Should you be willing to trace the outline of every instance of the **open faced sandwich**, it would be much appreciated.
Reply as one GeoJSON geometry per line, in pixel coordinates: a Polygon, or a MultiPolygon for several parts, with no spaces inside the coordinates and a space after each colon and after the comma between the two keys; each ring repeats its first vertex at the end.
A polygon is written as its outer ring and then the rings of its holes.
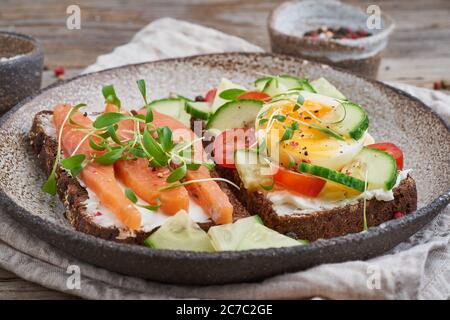
{"type": "Polygon", "coordinates": [[[136,81],[144,102],[134,109],[123,107],[112,85],[103,86],[104,112],[94,113],[84,103],[74,106],[62,104],[36,114],[30,134],[30,141],[42,167],[48,176],[41,190],[53,195],[58,194],[65,206],[67,219],[79,231],[109,240],[146,245],[153,248],[205,251],[238,250],[303,245],[310,241],[358,232],[414,211],[417,205],[416,187],[409,170],[403,170],[403,152],[392,143],[376,143],[368,132],[369,118],[363,107],[349,100],[323,77],[312,82],[292,76],[264,76],[255,81],[255,88],[249,90],[226,79],[204,96],[193,100],[174,94],[165,99],[148,101],[145,81],[136,81]]]}

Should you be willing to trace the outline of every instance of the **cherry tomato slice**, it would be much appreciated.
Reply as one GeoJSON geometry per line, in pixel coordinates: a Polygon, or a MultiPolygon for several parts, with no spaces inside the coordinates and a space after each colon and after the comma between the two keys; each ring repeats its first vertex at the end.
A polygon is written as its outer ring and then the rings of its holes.
{"type": "Polygon", "coordinates": [[[217,89],[216,88],[212,88],[214,89],[210,89],[206,94],[205,97],[205,101],[208,102],[213,102],[214,99],[216,95],[217,91],[217,89]]]}
{"type": "Polygon", "coordinates": [[[249,91],[241,94],[238,98],[238,100],[248,99],[257,100],[261,100],[265,102],[269,101],[272,98],[267,94],[262,92],[256,91],[249,91]]]}
{"type": "Polygon", "coordinates": [[[402,170],[403,168],[404,157],[403,153],[400,148],[395,145],[395,144],[387,142],[381,142],[383,143],[379,143],[368,145],[367,146],[367,147],[384,151],[390,154],[396,161],[398,170],[402,170]]]}
{"type": "Polygon", "coordinates": [[[219,135],[215,138],[214,145],[214,159],[217,164],[224,167],[229,168],[235,168],[234,155],[236,150],[246,148],[255,143],[256,139],[254,129],[229,129],[224,131],[219,135]]]}
{"type": "Polygon", "coordinates": [[[316,177],[300,173],[281,167],[279,167],[274,177],[276,183],[289,190],[290,191],[306,196],[313,197],[317,197],[325,185],[326,184],[326,180],[316,177]]]}

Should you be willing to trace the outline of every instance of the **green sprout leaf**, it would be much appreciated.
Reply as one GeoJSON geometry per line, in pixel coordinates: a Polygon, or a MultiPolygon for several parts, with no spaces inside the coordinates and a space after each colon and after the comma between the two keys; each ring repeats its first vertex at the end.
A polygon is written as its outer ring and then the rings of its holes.
{"type": "Polygon", "coordinates": [[[122,143],[118,137],[116,133],[116,131],[118,128],[118,126],[116,125],[111,125],[107,127],[107,131],[109,135],[114,142],[119,145],[122,145],[122,143]]]}
{"type": "Polygon", "coordinates": [[[89,141],[89,145],[91,148],[92,149],[98,151],[103,151],[105,150],[105,146],[103,144],[104,140],[103,139],[101,143],[96,143],[94,139],[94,138],[91,137],[89,141]]]}
{"type": "Polygon", "coordinates": [[[121,102],[119,98],[117,96],[114,88],[113,85],[107,85],[102,88],[102,92],[106,103],[110,103],[115,105],[120,108],[121,106],[121,102]]]}
{"type": "Polygon", "coordinates": [[[181,180],[186,174],[187,170],[187,166],[184,162],[182,165],[173,171],[171,173],[167,178],[166,181],[170,183],[172,183],[181,180]]]}
{"type": "Polygon", "coordinates": [[[143,139],[143,147],[147,153],[151,156],[156,163],[157,166],[162,166],[166,164],[168,160],[168,157],[162,148],[158,143],[152,136],[147,129],[144,130],[143,139]]]}
{"type": "Polygon", "coordinates": [[[264,118],[259,120],[259,125],[263,125],[268,122],[268,119],[264,118]]]}
{"type": "Polygon", "coordinates": [[[125,115],[121,113],[113,112],[109,112],[103,114],[96,118],[96,119],[93,124],[94,128],[99,129],[105,128],[124,120],[130,119],[130,117],[125,115]]]}
{"type": "Polygon", "coordinates": [[[66,169],[69,170],[72,176],[77,176],[80,171],[84,168],[84,164],[83,164],[86,158],[86,155],[82,154],[77,154],[70,157],[66,158],[61,161],[61,165],[66,169]]]}
{"type": "Polygon", "coordinates": [[[146,156],[145,152],[143,152],[145,151],[141,149],[143,148],[130,148],[128,149],[129,153],[130,153],[139,158],[145,158],[146,156]]]}
{"type": "Polygon", "coordinates": [[[290,127],[291,127],[292,130],[297,130],[299,127],[299,123],[297,122],[293,122],[290,127]]]}
{"type": "Polygon", "coordinates": [[[186,165],[188,170],[195,171],[199,169],[201,165],[200,163],[187,163],[186,165]]]}
{"type": "Polygon", "coordinates": [[[280,142],[291,139],[293,137],[294,131],[291,127],[285,126],[285,130],[281,139],[280,142]]]}
{"type": "Polygon", "coordinates": [[[232,88],[234,89],[230,89],[222,91],[219,95],[219,97],[225,100],[237,100],[237,99],[241,94],[245,92],[245,90],[236,88],[232,88]]]}
{"type": "Polygon", "coordinates": [[[114,149],[94,158],[94,161],[100,164],[105,165],[110,165],[114,163],[121,158],[124,151],[124,147],[119,147],[121,148],[114,149]]]}
{"type": "Polygon", "coordinates": [[[147,106],[146,111],[145,122],[146,124],[152,122],[153,120],[153,112],[151,108],[147,106]]]}
{"type": "Polygon", "coordinates": [[[147,100],[146,85],[145,80],[141,79],[137,81],[137,84],[140,92],[144,100],[146,106],[148,104],[147,100]]]}
{"type": "Polygon", "coordinates": [[[158,197],[156,200],[156,204],[154,205],[147,205],[137,204],[137,206],[138,206],[151,211],[155,211],[159,209],[161,204],[160,200],[158,197]]]}
{"type": "Polygon", "coordinates": [[[41,189],[43,191],[51,195],[55,195],[57,191],[57,186],[56,177],[54,173],[52,173],[43,185],[41,189]]]}
{"type": "Polygon", "coordinates": [[[132,203],[136,204],[138,200],[137,196],[135,194],[132,189],[128,188],[126,188],[125,187],[124,192],[126,196],[132,203]]]}
{"type": "Polygon", "coordinates": [[[124,191],[126,197],[134,204],[139,207],[144,208],[151,211],[155,211],[159,209],[160,205],[160,200],[158,199],[156,199],[156,204],[154,205],[147,205],[136,203],[138,202],[138,198],[132,189],[128,188],[125,188],[124,191]]]}
{"type": "Polygon", "coordinates": [[[171,150],[173,148],[174,144],[172,138],[172,132],[170,128],[166,126],[162,127],[160,127],[156,129],[157,134],[158,138],[163,150],[167,152],[171,150]]]}
{"type": "Polygon", "coordinates": [[[286,116],[282,115],[277,115],[273,116],[273,118],[280,122],[284,122],[286,120],[286,116]]]}

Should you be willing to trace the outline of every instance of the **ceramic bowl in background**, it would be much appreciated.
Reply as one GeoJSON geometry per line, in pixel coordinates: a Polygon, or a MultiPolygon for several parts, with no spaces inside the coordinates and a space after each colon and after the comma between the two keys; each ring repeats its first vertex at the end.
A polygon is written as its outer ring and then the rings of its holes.
{"type": "Polygon", "coordinates": [[[332,0],[316,1],[306,0],[304,1],[294,1],[286,2],[274,9],[270,15],[268,23],[272,51],[276,53],[283,53],[321,62],[343,68],[360,75],[376,79],[380,62],[389,37],[394,28],[394,22],[390,17],[381,13],[381,29],[368,29],[367,24],[368,14],[360,8],[332,0]],[[304,34],[309,31],[316,30],[323,26],[336,28],[343,27],[348,27],[354,30],[361,30],[371,33],[371,36],[355,39],[344,39],[334,40],[304,38],[304,34]]]}
{"type": "Polygon", "coordinates": [[[42,76],[43,62],[43,54],[39,44],[35,39],[29,36],[17,33],[9,32],[0,32],[0,115],[4,113],[23,99],[31,95],[40,89],[42,76]]]}

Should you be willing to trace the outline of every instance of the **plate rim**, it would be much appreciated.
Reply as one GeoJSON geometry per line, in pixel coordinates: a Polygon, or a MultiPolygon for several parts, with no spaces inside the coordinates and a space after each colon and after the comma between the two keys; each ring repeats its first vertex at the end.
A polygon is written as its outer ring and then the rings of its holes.
{"type": "MultiPolygon", "coordinates": [[[[392,229],[403,228],[417,220],[432,213],[439,214],[444,207],[450,203],[450,188],[425,206],[400,219],[390,220],[382,224],[390,228],[377,226],[371,227],[365,232],[353,233],[328,239],[321,239],[308,244],[290,247],[247,250],[243,251],[201,252],[161,249],[151,249],[144,246],[116,242],[91,235],[49,221],[32,214],[13,200],[0,187],[0,203],[5,206],[5,212],[22,225],[37,227],[53,236],[61,236],[71,241],[76,241],[81,245],[91,245],[114,248],[119,255],[123,253],[170,259],[209,260],[215,260],[219,257],[223,260],[245,259],[253,256],[282,255],[286,254],[290,255],[319,250],[325,248],[345,244],[351,242],[368,241],[385,233],[390,233],[392,229]]],[[[299,63],[307,62],[318,66],[325,66],[346,74],[359,78],[383,88],[388,88],[396,93],[414,101],[426,112],[430,113],[438,119],[450,133],[450,122],[445,119],[419,99],[404,91],[382,82],[354,74],[345,70],[320,63],[292,56],[281,54],[250,52],[228,52],[220,53],[194,55],[185,57],[171,58],[125,65],[79,75],[66,80],[60,81],[41,89],[34,94],[18,103],[0,118],[0,129],[2,129],[11,117],[23,106],[30,102],[35,98],[54,88],[67,84],[78,79],[116,70],[162,63],[181,62],[202,58],[213,57],[239,56],[239,55],[287,59],[299,63]]],[[[31,228],[34,235],[42,239],[38,234],[37,229],[31,228]]]]}

